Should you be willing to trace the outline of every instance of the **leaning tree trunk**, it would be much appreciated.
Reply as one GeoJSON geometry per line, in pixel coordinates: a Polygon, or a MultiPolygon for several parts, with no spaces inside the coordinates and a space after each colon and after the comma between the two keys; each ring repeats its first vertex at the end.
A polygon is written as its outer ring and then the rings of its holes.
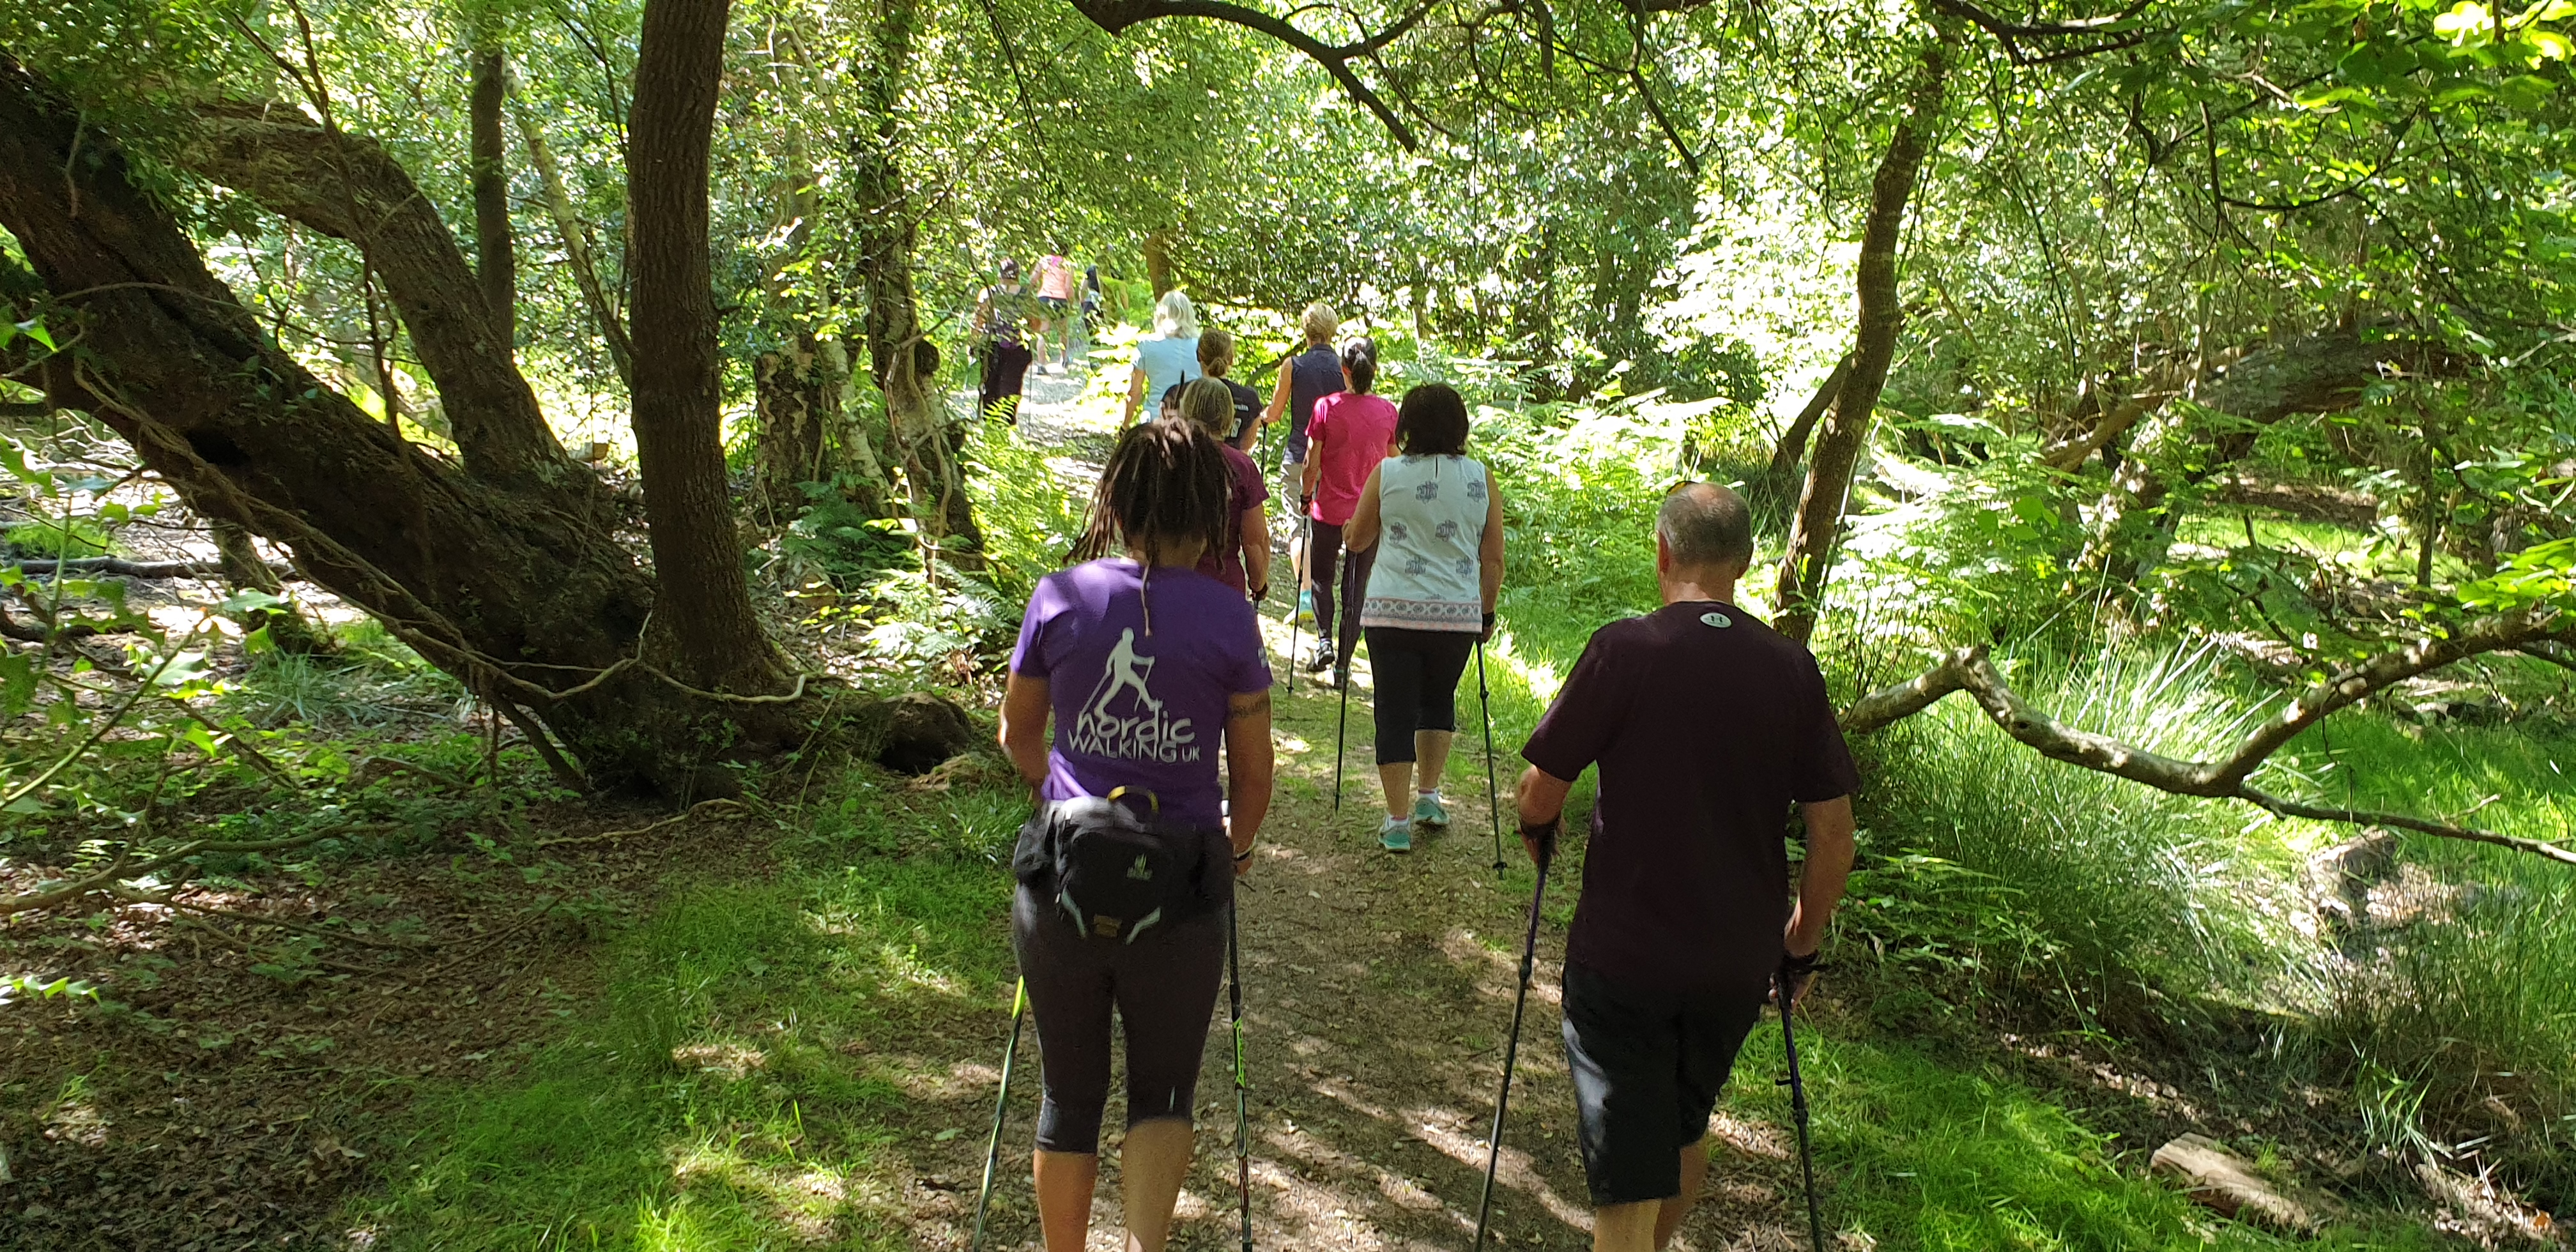
{"type": "Polygon", "coordinates": [[[1776,598],[1777,629],[1803,643],[1813,634],[1855,467],[1868,437],[1876,403],[1887,378],[1903,316],[1895,269],[1906,211],[1943,106],[1949,47],[1946,30],[1925,45],[1922,64],[1904,116],[1900,118],[1876,172],[1857,265],[1858,327],[1849,369],[1836,393],[1831,416],[1814,446],[1778,579],[1776,598]]]}
{"type": "Polygon", "coordinates": [[[2088,541],[2077,567],[2088,577],[2116,584],[2129,584],[2162,563],[2172,543],[2177,516],[2167,503],[2174,488],[2197,485],[2253,452],[2262,427],[2296,415],[2339,412],[2361,403],[2371,386],[2395,372],[2422,374],[2446,369],[2450,363],[2427,342],[2385,327],[2373,338],[2352,327],[2333,327],[2252,351],[2226,367],[2215,382],[2200,393],[2195,406],[2168,405],[2148,416],[2094,511],[2088,541]],[[2236,420],[2217,424],[2199,420],[2195,409],[2210,410],[2236,420]]]}
{"type": "Polygon", "coordinates": [[[633,354],[624,323],[601,278],[590,245],[587,227],[576,210],[538,118],[522,103],[515,113],[530,163],[539,176],[549,213],[555,224],[564,249],[567,262],[606,347],[619,381],[631,391],[633,384],[633,354]]]}
{"type": "Polygon", "coordinates": [[[654,580],[612,536],[616,510],[593,476],[564,457],[498,342],[462,253],[406,174],[372,144],[254,109],[213,115],[189,162],[229,169],[231,185],[319,230],[367,236],[421,361],[446,401],[462,456],[454,462],[412,445],[302,368],[215,277],[167,209],[135,186],[114,138],[0,52],[0,217],[53,303],[46,315],[80,337],[76,369],[55,358],[37,371],[54,402],[92,412],[125,439],[199,514],[281,543],[311,580],[369,612],[431,661],[508,710],[534,712],[579,760],[593,786],[684,796],[727,784],[717,757],[761,748],[761,715],[785,708],[690,696],[638,655],[639,634],[656,613],[654,580]]]}
{"type": "Polygon", "coordinates": [[[748,693],[771,692],[785,685],[778,655],[752,609],[721,441],[721,371],[709,252],[709,161],[729,7],[728,0],[648,0],[642,24],[627,153],[634,307],[631,331],[636,355],[632,416],[661,601],[648,651],[668,645],[683,679],[696,686],[748,693]]]}

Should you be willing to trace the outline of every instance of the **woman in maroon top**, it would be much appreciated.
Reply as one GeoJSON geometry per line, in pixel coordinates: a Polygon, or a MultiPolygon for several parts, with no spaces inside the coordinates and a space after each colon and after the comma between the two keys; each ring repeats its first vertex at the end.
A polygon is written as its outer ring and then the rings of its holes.
{"type": "Polygon", "coordinates": [[[1354,606],[1367,582],[1372,552],[1352,552],[1347,575],[1337,589],[1335,576],[1342,552],[1342,528],[1350,522],[1368,477],[1381,461],[1395,453],[1396,406],[1372,392],[1378,369],[1374,341],[1364,337],[1351,340],[1342,350],[1340,364],[1349,390],[1317,399],[1308,428],[1309,446],[1301,486],[1311,522],[1307,570],[1313,583],[1318,643],[1308,672],[1334,671],[1333,686],[1342,686],[1361,631],[1356,610],[1345,617],[1336,633],[1336,601],[1354,606]]]}
{"type": "Polygon", "coordinates": [[[1225,441],[1238,415],[1233,386],[1213,372],[1179,387],[1178,414],[1218,440],[1229,474],[1229,542],[1218,550],[1201,556],[1197,569],[1257,601],[1267,597],[1270,555],[1265,504],[1268,492],[1259,466],[1249,455],[1225,441]]]}

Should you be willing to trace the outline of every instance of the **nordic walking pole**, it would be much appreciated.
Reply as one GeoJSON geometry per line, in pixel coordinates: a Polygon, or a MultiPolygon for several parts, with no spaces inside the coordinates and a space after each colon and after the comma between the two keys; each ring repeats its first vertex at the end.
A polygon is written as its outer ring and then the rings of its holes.
{"type": "Polygon", "coordinates": [[[1016,1053],[1028,1002],[1024,976],[1015,987],[1012,1027],[1004,1055],[1000,1091],[997,1097],[984,1171],[977,1201],[970,1249],[980,1249],[988,1202],[993,1188],[1016,1053]]]}
{"type": "Polygon", "coordinates": [[[1340,689],[1340,710],[1337,721],[1334,808],[1337,813],[1341,806],[1343,783],[1343,754],[1351,680],[1349,660],[1341,656],[1338,634],[1345,622],[1360,611],[1355,592],[1357,581],[1355,555],[1345,549],[1338,579],[1342,586],[1339,609],[1341,619],[1336,622],[1335,639],[1321,640],[1319,618],[1319,645],[1332,647],[1335,664],[1334,673],[1340,689]]]}
{"type": "Polygon", "coordinates": [[[1244,1049],[1242,996],[1239,954],[1240,946],[1236,907],[1230,905],[1228,913],[1228,947],[1233,1068],[1237,1101],[1237,1131],[1236,1140],[1242,1252],[1252,1252],[1253,1244],[1249,1201],[1248,1115],[1248,1077],[1244,1049]]]}
{"type": "Polygon", "coordinates": [[[1774,974],[1775,995],[1782,1014],[1783,1042],[1787,1065],[1787,1077],[1780,1082],[1790,1089],[1792,1112],[1797,1134],[1813,1252],[1824,1252],[1826,1247],[1818,1202],[1811,1148],[1809,1108],[1800,1070],[1793,1028],[1795,986],[1784,961],[1781,971],[1774,974]]]}
{"type": "Polygon", "coordinates": [[[1500,1141],[1507,1114],[1509,1093],[1517,1055],[1517,1043],[1531,981],[1542,906],[1549,869],[1555,849],[1555,837],[1552,831],[1540,845],[1536,884],[1531,905],[1527,934],[1519,970],[1519,981],[1503,1079],[1489,1142],[1489,1160],[1479,1207],[1474,1252],[1484,1252],[1493,1188],[1498,1166],[1500,1141]]]}
{"type": "Polygon", "coordinates": [[[1290,569],[1292,585],[1288,601],[1292,630],[1288,659],[1287,692],[1293,696],[1296,673],[1300,666],[1296,649],[1300,616],[1298,606],[1300,589],[1296,584],[1302,581],[1298,573],[1302,566],[1306,544],[1308,515],[1304,508],[1300,507],[1293,548],[1290,554],[1290,569]]]}
{"type": "Polygon", "coordinates": [[[1493,868],[1500,877],[1506,869],[1499,823],[1499,799],[1495,778],[1489,694],[1484,656],[1484,641],[1480,636],[1476,645],[1477,668],[1480,704],[1483,714],[1485,745],[1485,763],[1488,776],[1489,808],[1489,822],[1492,828],[1495,857],[1493,868]]]}

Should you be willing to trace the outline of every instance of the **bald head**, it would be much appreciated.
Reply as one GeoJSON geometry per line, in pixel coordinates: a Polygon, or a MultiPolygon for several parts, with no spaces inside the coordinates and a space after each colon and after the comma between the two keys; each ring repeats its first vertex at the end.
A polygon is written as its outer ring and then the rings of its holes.
{"type": "Polygon", "coordinates": [[[1669,494],[1657,516],[1657,532],[1677,569],[1724,573],[1729,579],[1740,576],[1749,568],[1754,554],[1750,510],[1740,495],[1726,487],[1709,483],[1689,483],[1669,494]]]}

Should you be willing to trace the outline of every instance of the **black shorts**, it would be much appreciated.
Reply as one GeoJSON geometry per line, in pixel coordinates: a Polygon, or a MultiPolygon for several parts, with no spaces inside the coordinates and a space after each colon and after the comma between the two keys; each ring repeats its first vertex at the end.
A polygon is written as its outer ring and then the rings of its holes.
{"type": "Polygon", "coordinates": [[[1596,1207],[1664,1199],[1680,1193],[1680,1150],[1701,1140],[1737,1055],[1764,1003],[1762,996],[1715,992],[1693,994],[1657,990],[1611,980],[1580,965],[1568,964],[1563,981],[1564,1044],[1578,1102],[1581,1144],[1591,1201],[1596,1207]]]}

